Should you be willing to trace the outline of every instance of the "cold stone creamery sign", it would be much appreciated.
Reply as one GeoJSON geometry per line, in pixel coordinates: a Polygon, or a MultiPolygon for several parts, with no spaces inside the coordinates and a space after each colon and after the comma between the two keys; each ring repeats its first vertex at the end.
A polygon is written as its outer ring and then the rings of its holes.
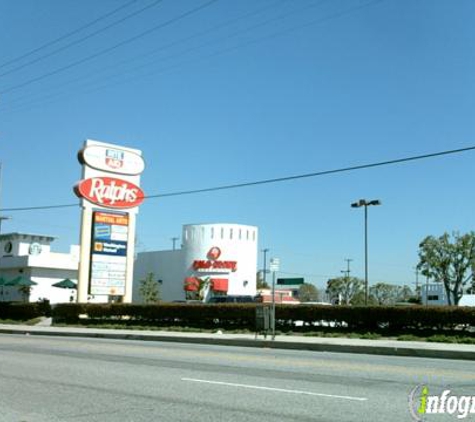
{"type": "Polygon", "coordinates": [[[193,270],[197,271],[220,272],[233,272],[237,271],[237,261],[220,261],[219,258],[221,255],[221,249],[215,246],[210,249],[207,254],[207,260],[194,260],[192,266],[193,270]]]}
{"type": "Polygon", "coordinates": [[[116,145],[87,140],[83,149],[78,154],[78,158],[83,167],[82,180],[75,186],[74,191],[82,200],[81,204],[83,208],[81,230],[81,251],[78,286],[78,302],[90,301],[103,302],[108,300],[108,296],[122,296],[124,302],[131,302],[135,227],[135,221],[139,205],[143,202],[144,194],[140,187],[140,173],[144,170],[145,164],[140,151],[116,145]]]}

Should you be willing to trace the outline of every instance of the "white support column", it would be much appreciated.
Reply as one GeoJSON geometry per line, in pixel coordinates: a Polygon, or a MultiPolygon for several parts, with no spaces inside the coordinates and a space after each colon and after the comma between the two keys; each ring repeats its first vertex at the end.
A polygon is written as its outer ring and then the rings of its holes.
{"type": "Polygon", "coordinates": [[[128,239],[127,246],[127,254],[126,275],[125,294],[123,298],[123,303],[132,303],[133,275],[133,271],[135,255],[135,247],[136,225],[136,212],[129,213],[128,239]]]}
{"type": "Polygon", "coordinates": [[[81,218],[80,250],[79,261],[79,266],[77,298],[77,303],[87,303],[90,267],[91,230],[92,230],[92,210],[83,206],[81,218]]]}

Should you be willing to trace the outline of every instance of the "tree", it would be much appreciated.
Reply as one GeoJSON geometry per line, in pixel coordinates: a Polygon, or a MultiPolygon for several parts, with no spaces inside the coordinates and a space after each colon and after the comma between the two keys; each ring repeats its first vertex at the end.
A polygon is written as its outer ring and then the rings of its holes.
{"type": "Polygon", "coordinates": [[[453,232],[451,237],[447,232],[437,238],[432,236],[428,236],[419,244],[419,263],[417,267],[421,271],[424,276],[428,277],[436,282],[442,282],[446,291],[449,305],[458,305],[464,289],[468,282],[473,279],[475,270],[475,232],[470,232],[462,236],[457,232],[453,232]]]}
{"type": "Polygon", "coordinates": [[[369,294],[374,303],[378,305],[394,305],[398,301],[401,290],[401,286],[399,286],[381,282],[375,285],[370,287],[369,294]]]}
{"type": "Polygon", "coordinates": [[[301,303],[302,302],[307,302],[318,301],[319,299],[319,293],[316,287],[312,284],[304,283],[299,288],[298,293],[298,297],[301,303]]]}
{"type": "Polygon", "coordinates": [[[407,302],[411,299],[415,299],[416,295],[409,286],[405,285],[403,286],[398,286],[397,298],[397,302],[407,302]]]}
{"type": "Polygon", "coordinates": [[[353,299],[360,296],[364,289],[364,281],[355,277],[338,277],[333,279],[328,280],[327,285],[326,291],[329,296],[331,302],[335,303],[337,302],[345,305],[354,304],[353,299]]]}
{"type": "Polygon", "coordinates": [[[161,301],[159,282],[153,278],[155,273],[151,272],[146,275],[144,279],[140,280],[140,286],[139,290],[142,297],[145,303],[155,303],[161,301]]]}
{"type": "Polygon", "coordinates": [[[31,291],[31,286],[23,285],[19,287],[18,286],[18,291],[22,294],[23,300],[24,302],[28,302],[31,291]]]}
{"type": "Polygon", "coordinates": [[[264,282],[263,273],[264,275],[263,271],[258,271],[256,275],[256,289],[259,290],[264,289],[268,289],[270,288],[269,284],[265,281],[264,282]]]}

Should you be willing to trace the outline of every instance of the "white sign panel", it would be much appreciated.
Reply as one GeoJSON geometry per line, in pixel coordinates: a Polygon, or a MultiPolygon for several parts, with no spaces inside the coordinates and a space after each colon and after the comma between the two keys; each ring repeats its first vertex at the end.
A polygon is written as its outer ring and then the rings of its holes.
{"type": "Polygon", "coordinates": [[[102,145],[89,145],[80,151],[78,157],[81,163],[85,164],[97,170],[105,171],[115,173],[129,175],[137,175],[143,172],[145,165],[144,159],[138,154],[130,150],[126,150],[102,145]]]}
{"type": "Polygon", "coordinates": [[[270,270],[271,272],[275,272],[279,271],[280,264],[280,260],[277,258],[271,258],[270,261],[270,270]]]}
{"type": "Polygon", "coordinates": [[[125,294],[127,262],[127,251],[128,225],[129,219],[127,214],[123,213],[115,213],[103,211],[95,211],[93,215],[91,261],[90,284],[89,293],[93,295],[108,295],[121,296],[125,294]]]}

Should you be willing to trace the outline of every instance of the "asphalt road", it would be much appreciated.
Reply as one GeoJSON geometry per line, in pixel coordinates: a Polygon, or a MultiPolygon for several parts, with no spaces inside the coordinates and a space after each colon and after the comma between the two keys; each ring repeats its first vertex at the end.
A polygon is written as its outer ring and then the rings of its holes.
{"type": "MultiPolygon", "coordinates": [[[[475,366],[472,362],[428,359],[228,347],[151,342],[93,339],[0,335],[0,422],[45,422],[68,421],[86,422],[157,421],[260,421],[411,421],[408,404],[409,391],[423,382],[433,391],[447,386],[456,393],[475,395],[475,366]]],[[[458,420],[455,416],[437,416],[435,420],[458,420]]]]}

